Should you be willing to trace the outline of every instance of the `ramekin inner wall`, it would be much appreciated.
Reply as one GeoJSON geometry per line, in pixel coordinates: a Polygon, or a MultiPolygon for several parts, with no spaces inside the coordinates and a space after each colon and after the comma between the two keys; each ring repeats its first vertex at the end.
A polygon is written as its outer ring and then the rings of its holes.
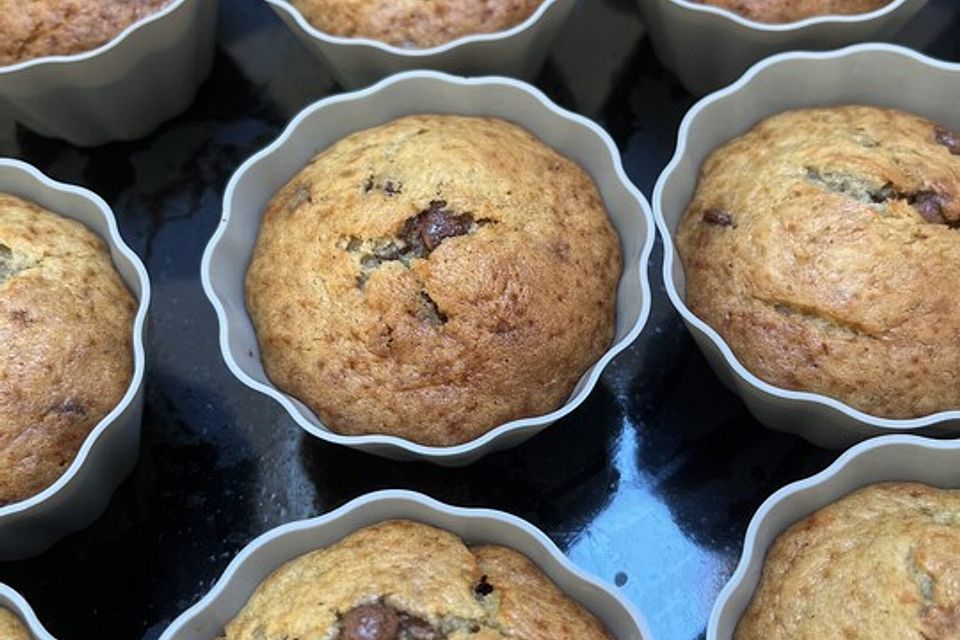
{"type": "MultiPolygon", "coordinates": [[[[291,129],[281,136],[282,148],[271,146],[235,177],[225,205],[231,218],[210,257],[210,281],[228,316],[228,349],[243,372],[268,390],[272,386],[263,369],[254,328],[244,306],[244,279],[259,228],[261,216],[272,196],[319,152],[349,134],[410,114],[435,113],[500,117],[518,123],[561,153],[579,162],[597,183],[606,207],[619,234],[625,265],[640,265],[648,230],[644,216],[637,215],[638,203],[613,169],[616,160],[602,138],[584,125],[557,113],[530,93],[506,81],[497,83],[453,84],[448,80],[424,76],[390,84],[366,96],[330,102],[295,119],[291,129]]],[[[619,284],[615,343],[627,337],[644,311],[640,268],[626,266],[619,284]]],[[[304,404],[290,398],[304,419],[316,425],[316,418],[304,404]]],[[[570,397],[582,391],[589,379],[589,371],[582,376],[570,397]]]]}

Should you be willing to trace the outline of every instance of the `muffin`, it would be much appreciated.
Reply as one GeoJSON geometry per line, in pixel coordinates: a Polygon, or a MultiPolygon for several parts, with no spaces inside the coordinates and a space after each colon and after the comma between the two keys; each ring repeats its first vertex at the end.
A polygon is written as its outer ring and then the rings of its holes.
{"type": "Polygon", "coordinates": [[[960,637],[960,492],[911,483],[886,483],[869,486],[849,495],[794,524],[776,540],[766,558],[760,583],[748,608],[737,627],[734,640],[821,640],[848,638],[863,640],[954,640],[960,637]]]}
{"type": "Polygon", "coordinates": [[[172,0],[0,0],[0,66],[9,65],[44,56],[76,54],[97,48],[111,40],[132,24],[156,12],[172,0]]]}
{"type": "Polygon", "coordinates": [[[332,546],[306,554],[285,564],[261,584],[240,613],[227,625],[223,640],[279,640],[283,638],[326,638],[332,640],[491,640],[501,638],[522,638],[526,640],[589,640],[610,638],[599,621],[560,591],[529,559],[513,550],[497,546],[468,547],[454,534],[420,523],[392,519],[357,531],[332,546]]]}
{"type": "Polygon", "coordinates": [[[70,464],[89,433],[121,400],[132,378],[132,330],[135,302],[113,267],[109,253],[100,238],[77,222],[59,216],[10,194],[0,194],[0,505],[24,499],[51,485],[70,464]]]}
{"type": "Polygon", "coordinates": [[[276,387],[302,400],[331,430],[345,434],[387,433],[430,446],[464,443],[508,420],[550,412],[566,399],[585,370],[605,352],[614,336],[616,291],[621,267],[619,243],[594,183],[582,169],[515,125],[497,119],[419,114],[348,136],[313,158],[268,204],[246,278],[246,297],[266,372],[276,387]]]}
{"type": "Polygon", "coordinates": [[[21,620],[7,609],[0,607],[0,640],[31,640],[31,635],[21,620]]]}
{"type": "Polygon", "coordinates": [[[777,386],[832,396],[869,414],[891,418],[909,418],[960,407],[960,234],[960,136],[922,117],[863,105],[790,111],[772,117],[712,153],[703,164],[697,189],[680,223],[676,239],[686,276],[686,301],[691,311],[715,328],[749,372],[777,386]]]}
{"type": "Polygon", "coordinates": [[[474,0],[291,0],[291,4],[318,30],[336,36],[370,38],[400,47],[423,48],[434,47],[465,36],[506,30],[524,21],[542,4],[543,0],[485,0],[481,2],[474,0]]]}
{"type": "Polygon", "coordinates": [[[852,15],[871,12],[889,4],[893,0],[698,0],[703,4],[724,8],[752,20],[765,23],[790,23],[817,16],[832,15],[852,15]]]}

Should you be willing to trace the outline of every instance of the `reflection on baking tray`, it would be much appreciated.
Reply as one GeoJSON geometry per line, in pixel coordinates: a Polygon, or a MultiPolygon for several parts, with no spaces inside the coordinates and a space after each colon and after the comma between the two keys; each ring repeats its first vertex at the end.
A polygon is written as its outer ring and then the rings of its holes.
{"type": "Polygon", "coordinates": [[[581,407],[540,435],[509,451],[492,454],[463,469],[448,469],[431,464],[378,460],[371,466],[369,455],[322,442],[305,434],[301,439],[300,458],[304,474],[315,482],[317,495],[316,512],[326,512],[363,493],[380,489],[397,488],[419,491],[453,505],[487,507],[508,511],[551,533],[555,542],[563,549],[589,526],[596,513],[602,510],[611,486],[617,483],[617,469],[610,464],[624,418],[618,404],[602,383],[581,407]]]}

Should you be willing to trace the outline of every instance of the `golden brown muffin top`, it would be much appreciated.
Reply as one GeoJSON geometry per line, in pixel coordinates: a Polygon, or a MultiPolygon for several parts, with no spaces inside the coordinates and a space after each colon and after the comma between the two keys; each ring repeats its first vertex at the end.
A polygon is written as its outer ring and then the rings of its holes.
{"type": "Polygon", "coordinates": [[[727,9],[749,19],[766,23],[791,23],[815,16],[836,15],[853,15],[871,12],[889,4],[893,0],[697,0],[702,3],[727,9]]]}
{"type": "Polygon", "coordinates": [[[31,635],[22,621],[14,614],[6,608],[0,607],[0,640],[31,640],[31,635]]]}
{"type": "Polygon", "coordinates": [[[97,48],[112,39],[133,23],[158,11],[172,0],[0,0],[0,65],[8,65],[43,56],[76,54],[97,48]]]}
{"type": "Polygon", "coordinates": [[[391,520],[362,529],[331,546],[307,554],[286,563],[261,584],[240,613],[226,627],[224,640],[280,640],[284,638],[320,638],[334,640],[495,640],[507,637],[528,640],[610,640],[601,623],[561,592],[534,564],[514,550],[495,546],[468,548],[457,536],[435,527],[404,520],[391,520]]]}
{"type": "Polygon", "coordinates": [[[464,36],[506,30],[526,20],[545,0],[290,0],[293,4],[314,27],[328,34],[345,37],[365,37],[402,47],[425,48],[437,46],[464,36]]]}
{"type": "Polygon", "coordinates": [[[955,640],[960,639],[960,490],[945,490],[912,483],[881,483],[861,489],[797,522],[778,538],[767,555],[760,584],[735,633],[735,640],[955,640]]]}
{"type": "Polygon", "coordinates": [[[687,278],[686,301],[692,311],[719,332],[748,371],[775,385],[829,395],[873,415],[908,418],[960,407],[960,140],[960,136],[916,115],[874,107],[847,106],[789,111],[770,118],[713,152],[702,165],[699,184],[678,229],[677,242],[687,278]]]}
{"type": "Polygon", "coordinates": [[[60,216],[11,195],[0,193],[0,504],[22,500],[50,486],[70,464],[88,434],[125,394],[132,375],[132,328],[135,302],[112,265],[109,253],[100,238],[78,222],[60,216]]]}
{"type": "Polygon", "coordinates": [[[332,430],[349,434],[388,433],[426,444],[445,445],[466,442],[508,420],[545,413],[563,403],[584,371],[604,353],[612,340],[620,265],[619,244],[594,183],[582,169],[518,127],[501,120],[452,116],[412,116],[348,136],[317,156],[274,197],[266,211],[247,276],[247,305],[255,326],[266,371],[275,385],[309,405],[332,430]]]}

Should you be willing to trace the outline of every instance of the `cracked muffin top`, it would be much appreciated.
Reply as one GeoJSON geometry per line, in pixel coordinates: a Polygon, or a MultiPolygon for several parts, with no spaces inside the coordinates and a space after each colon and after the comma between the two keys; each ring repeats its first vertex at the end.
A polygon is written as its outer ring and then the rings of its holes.
{"type": "Polygon", "coordinates": [[[365,37],[401,47],[420,48],[434,47],[465,36],[506,30],[526,20],[545,0],[291,0],[291,4],[317,29],[332,35],[346,37],[365,37]]]}
{"type": "Polygon", "coordinates": [[[166,6],[170,0],[0,0],[0,67],[44,56],[76,54],[97,48],[111,40],[132,24],[166,6]]]}
{"type": "Polygon", "coordinates": [[[611,640],[600,622],[557,588],[529,559],[514,550],[497,546],[467,547],[457,536],[446,531],[412,521],[390,520],[356,531],[330,547],[308,553],[283,565],[261,584],[240,613],[227,625],[223,640],[280,640],[284,638],[321,638],[325,640],[497,640],[503,638],[530,640],[611,640]]]}
{"type": "Polygon", "coordinates": [[[758,589],[736,630],[734,640],[828,640],[854,638],[861,640],[955,640],[960,637],[960,491],[938,489],[915,483],[884,483],[865,487],[795,523],[777,539],[767,554],[758,589]]]}
{"type": "Polygon", "coordinates": [[[5,640],[31,640],[31,635],[21,620],[14,614],[6,608],[0,607],[0,639],[5,640]]]}
{"type": "Polygon", "coordinates": [[[872,12],[891,3],[893,0],[695,0],[701,3],[723,8],[755,21],[766,23],[790,23],[817,16],[838,15],[852,15],[872,12]]]}
{"type": "Polygon", "coordinates": [[[704,162],[696,191],[677,231],[677,246],[686,272],[686,301],[691,310],[719,333],[748,371],[777,386],[829,395],[872,415],[904,419],[960,407],[960,291],[955,291],[960,274],[960,136],[919,116],[864,105],[789,111],[767,119],[742,136],[714,151],[704,162]]]}
{"type": "Polygon", "coordinates": [[[344,434],[388,433],[430,446],[464,443],[509,420],[549,412],[564,402],[583,372],[605,352],[614,336],[616,291],[621,267],[619,243],[593,181],[581,168],[518,127],[497,119],[422,115],[407,117],[346,137],[318,155],[271,200],[265,213],[246,279],[247,306],[255,326],[265,370],[276,386],[307,404],[333,430],[344,434]]]}
{"type": "Polygon", "coordinates": [[[90,431],[118,404],[128,388],[132,373],[132,330],[135,301],[115,270],[103,241],[86,227],[13,196],[0,193],[0,505],[28,498],[52,484],[69,466],[90,431]]]}

